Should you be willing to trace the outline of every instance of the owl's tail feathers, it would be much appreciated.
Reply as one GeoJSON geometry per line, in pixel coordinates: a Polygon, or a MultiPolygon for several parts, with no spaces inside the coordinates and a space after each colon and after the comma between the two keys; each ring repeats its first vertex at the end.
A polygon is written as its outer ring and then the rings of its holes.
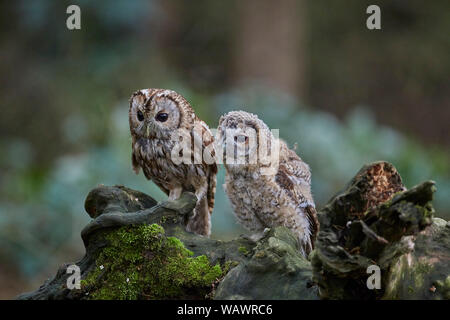
{"type": "Polygon", "coordinates": [[[303,257],[308,258],[309,254],[314,250],[314,243],[312,238],[310,236],[309,238],[302,235],[301,237],[300,235],[298,239],[299,243],[299,250],[303,257]]]}
{"type": "Polygon", "coordinates": [[[211,165],[211,172],[209,173],[208,180],[207,201],[208,208],[209,212],[209,214],[212,214],[215,202],[215,196],[217,180],[216,181],[217,169],[217,165],[213,165],[212,167],[211,165]]]}
{"type": "Polygon", "coordinates": [[[205,236],[209,236],[211,232],[210,212],[207,197],[202,197],[197,203],[192,216],[187,222],[186,227],[187,231],[193,232],[205,236]]]}
{"type": "Polygon", "coordinates": [[[314,245],[310,238],[310,240],[308,242],[304,243],[301,244],[300,250],[302,255],[306,258],[308,258],[308,255],[312,252],[314,248],[314,245]]]}
{"type": "Polygon", "coordinates": [[[313,205],[309,205],[305,207],[305,212],[309,225],[308,231],[306,233],[303,229],[299,238],[300,246],[300,250],[303,256],[306,257],[314,250],[316,238],[320,228],[320,225],[315,207],[313,205]]]}
{"type": "Polygon", "coordinates": [[[317,235],[320,229],[320,225],[315,207],[311,205],[309,205],[305,207],[305,211],[310,224],[310,234],[311,252],[314,248],[314,247],[317,235]]]}
{"type": "Polygon", "coordinates": [[[214,200],[216,189],[216,185],[217,165],[213,165],[209,166],[207,176],[207,187],[206,194],[203,193],[203,196],[198,200],[192,216],[191,216],[186,224],[186,228],[188,231],[196,233],[202,235],[209,236],[211,232],[211,216],[214,206],[214,200]]]}

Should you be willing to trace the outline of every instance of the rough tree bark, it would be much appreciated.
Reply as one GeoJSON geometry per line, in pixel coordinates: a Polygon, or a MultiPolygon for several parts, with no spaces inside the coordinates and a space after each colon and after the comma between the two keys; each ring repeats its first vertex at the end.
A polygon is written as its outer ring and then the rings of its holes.
{"type": "Polygon", "coordinates": [[[234,40],[233,77],[237,85],[256,79],[264,84],[304,98],[306,86],[305,80],[304,51],[304,30],[306,26],[305,1],[293,0],[274,1],[266,0],[253,0],[251,1],[237,1],[236,6],[237,10],[236,14],[237,30],[234,40]]]}
{"type": "Polygon", "coordinates": [[[229,241],[214,240],[186,232],[183,225],[195,205],[195,195],[185,192],[180,199],[159,204],[149,196],[122,186],[98,187],[90,192],[85,203],[86,212],[94,219],[80,232],[86,248],[86,255],[76,263],[81,272],[81,288],[69,290],[66,283],[70,275],[66,273],[69,263],[61,266],[54,278],[46,282],[36,291],[19,295],[19,299],[302,299],[450,299],[450,222],[433,217],[432,198],[436,188],[431,180],[408,190],[403,186],[400,176],[391,164],[384,162],[377,162],[363,167],[343,191],[336,194],[320,212],[321,229],[316,242],[316,247],[307,260],[299,254],[297,240],[288,229],[280,227],[269,230],[262,239],[256,242],[243,237],[229,241]],[[381,288],[372,290],[367,288],[367,267],[377,265],[381,272],[381,288]]]}

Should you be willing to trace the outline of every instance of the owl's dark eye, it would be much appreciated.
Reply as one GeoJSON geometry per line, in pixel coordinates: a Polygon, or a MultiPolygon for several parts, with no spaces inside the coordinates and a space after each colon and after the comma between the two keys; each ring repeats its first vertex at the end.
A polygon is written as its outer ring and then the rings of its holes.
{"type": "Polygon", "coordinates": [[[140,111],[137,112],[137,117],[139,121],[143,121],[144,120],[144,116],[142,112],[140,111]]]}
{"type": "Polygon", "coordinates": [[[164,122],[167,121],[168,117],[168,114],[166,113],[158,113],[155,118],[156,120],[160,122],[164,122]]]}

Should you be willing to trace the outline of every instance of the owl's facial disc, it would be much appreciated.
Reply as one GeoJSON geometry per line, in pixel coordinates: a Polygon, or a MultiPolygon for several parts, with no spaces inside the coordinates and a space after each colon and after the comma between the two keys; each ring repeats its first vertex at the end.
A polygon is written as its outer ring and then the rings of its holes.
{"type": "Polygon", "coordinates": [[[130,100],[129,119],[130,129],[133,134],[138,137],[145,137],[145,126],[146,128],[145,120],[146,116],[144,108],[144,104],[146,100],[145,94],[140,91],[136,91],[132,96],[130,100]]]}
{"type": "Polygon", "coordinates": [[[161,131],[174,130],[178,128],[180,123],[180,114],[177,103],[171,99],[167,97],[155,97],[151,103],[149,107],[149,115],[148,117],[149,127],[156,131],[161,131]]]}
{"type": "Polygon", "coordinates": [[[256,163],[257,159],[257,134],[255,129],[251,127],[247,127],[243,124],[225,128],[222,132],[223,156],[225,165],[236,167],[247,167],[256,163]]]}
{"type": "Polygon", "coordinates": [[[145,111],[142,106],[139,106],[136,111],[135,116],[137,124],[137,131],[141,133],[142,136],[149,137],[150,133],[149,127],[146,120],[147,116],[147,115],[145,111]]]}

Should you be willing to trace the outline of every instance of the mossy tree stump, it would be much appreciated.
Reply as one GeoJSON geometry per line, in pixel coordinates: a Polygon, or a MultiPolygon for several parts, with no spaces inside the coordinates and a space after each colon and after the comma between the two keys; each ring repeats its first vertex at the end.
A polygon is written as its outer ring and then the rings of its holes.
{"type": "Polygon", "coordinates": [[[434,183],[429,181],[407,191],[394,167],[383,161],[364,166],[344,190],[336,195],[319,213],[321,228],[315,247],[308,260],[299,253],[297,239],[287,228],[279,227],[270,230],[257,243],[244,237],[229,241],[214,240],[185,231],[184,225],[196,203],[195,195],[185,192],[180,199],[159,204],[148,195],[122,186],[101,186],[91,191],[85,202],[86,211],[94,219],[80,232],[86,248],[85,256],[76,263],[81,273],[81,289],[67,289],[69,263],[61,266],[54,278],[45,282],[37,291],[20,295],[19,299],[318,299],[407,299],[411,298],[450,299],[450,224],[441,219],[433,219],[432,197],[435,190],[434,183]],[[381,268],[381,289],[369,290],[366,285],[367,267],[374,264],[381,268]]]}

